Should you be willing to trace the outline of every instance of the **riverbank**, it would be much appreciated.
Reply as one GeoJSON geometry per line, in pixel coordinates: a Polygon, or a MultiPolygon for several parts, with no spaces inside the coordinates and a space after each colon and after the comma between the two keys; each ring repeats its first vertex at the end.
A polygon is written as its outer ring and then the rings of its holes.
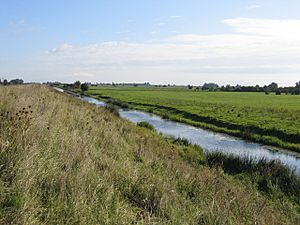
{"type": "Polygon", "coordinates": [[[258,190],[255,184],[224,173],[222,169],[213,166],[209,167],[197,162],[188,160],[194,159],[191,146],[180,145],[166,140],[156,133],[145,128],[138,127],[114,115],[104,108],[97,107],[40,85],[0,87],[1,132],[0,141],[1,182],[0,215],[0,223],[29,224],[137,224],[182,224],[186,223],[191,224],[297,224],[300,218],[298,204],[276,188],[275,183],[270,185],[276,190],[273,197],[258,190]]]}
{"type": "Polygon", "coordinates": [[[151,90],[147,90],[147,88],[135,90],[134,88],[102,88],[96,87],[86,92],[89,96],[103,100],[114,99],[114,103],[121,106],[126,106],[135,109],[151,112],[174,121],[185,123],[193,126],[211,130],[217,132],[225,133],[230,135],[254,142],[291,150],[300,153],[300,135],[299,131],[300,121],[298,117],[300,110],[297,103],[300,99],[298,96],[264,96],[263,93],[224,93],[224,96],[220,93],[197,92],[177,90],[176,91],[155,89],[151,90]]]}

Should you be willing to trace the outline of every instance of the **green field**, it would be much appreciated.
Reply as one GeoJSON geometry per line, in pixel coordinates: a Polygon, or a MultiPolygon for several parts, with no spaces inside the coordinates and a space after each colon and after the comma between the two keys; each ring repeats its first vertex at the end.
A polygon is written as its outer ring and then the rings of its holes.
{"type": "Polygon", "coordinates": [[[268,144],[300,152],[300,96],[290,95],[282,95],[278,96],[274,94],[267,95],[264,93],[244,93],[222,92],[202,92],[180,88],[152,88],[130,87],[118,87],[114,88],[102,87],[91,87],[87,93],[92,96],[105,99],[110,98],[126,103],[131,107],[156,113],[170,119],[210,129],[216,131],[230,134],[261,143],[268,144]]]}

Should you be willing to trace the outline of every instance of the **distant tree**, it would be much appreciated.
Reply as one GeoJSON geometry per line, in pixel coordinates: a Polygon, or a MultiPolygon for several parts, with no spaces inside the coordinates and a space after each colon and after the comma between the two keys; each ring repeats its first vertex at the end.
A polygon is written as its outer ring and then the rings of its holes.
{"type": "Polygon", "coordinates": [[[212,83],[206,83],[202,86],[202,90],[214,90],[219,88],[218,84],[212,83]]]}
{"type": "Polygon", "coordinates": [[[74,82],[74,87],[76,88],[80,88],[81,84],[82,83],[78,80],[79,81],[74,82]]]}
{"type": "Polygon", "coordinates": [[[11,79],[9,83],[15,85],[19,85],[24,83],[25,82],[21,79],[13,79],[12,81],[11,79]]]}
{"type": "Polygon", "coordinates": [[[278,89],[278,84],[274,82],[273,82],[267,86],[268,91],[274,92],[275,91],[278,89]]]}
{"type": "Polygon", "coordinates": [[[189,88],[187,89],[193,89],[193,86],[191,85],[186,86],[189,88]]]}
{"type": "Polygon", "coordinates": [[[83,92],[88,91],[89,87],[87,83],[83,83],[82,85],[81,83],[81,91],[83,92]]]}
{"type": "Polygon", "coordinates": [[[8,85],[9,83],[6,78],[5,80],[4,78],[3,85],[8,85]]]}
{"type": "Polygon", "coordinates": [[[297,82],[295,87],[293,91],[295,93],[293,94],[299,95],[300,93],[300,81],[298,82],[297,82]]]}

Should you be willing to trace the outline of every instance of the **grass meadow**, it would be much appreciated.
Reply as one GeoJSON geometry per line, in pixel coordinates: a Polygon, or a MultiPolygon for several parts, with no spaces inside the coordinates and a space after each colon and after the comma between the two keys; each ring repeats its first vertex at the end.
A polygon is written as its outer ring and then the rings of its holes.
{"type": "MultiPolygon", "coordinates": [[[[171,140],[164,138],[144,124],[139,127],[118,117],[111,108],[100,108],[59,92],[49,87],[40,85],[0,87],[0,224],[296,224],[300,222],[299,196],[293,188],[299,188],[298,180],[289,172],[276,166],[277,171],[285,171],[282,178],[295,193],[287,197],[287,190],[281,188],[275,175],[274,181],[259,179],[264,185],[260,186],[247,174],[262,173],[265,169],[244,171],[235,174],[231,167],[226,166],[231,159],[216,155],[205,158],[200,148],[192,145],[183,140],[171,140]],[[273,190],[267,192],[258,188],[266,186],[273,190]]],[[[252,165],[245,163],[241,164],[235,161],[240,168],[252,165]]],[[[129,91],[125,98],[132,98],[133,92],[129,91]]],[[[297,110],[297,107],[291,106],[290,110],[297,110]]],[[[265,164],[258,168],[266,168],[265,164]]],[[[166,96],[173,94],[166,92],[166,96]]],[[[197,95],[183,92],[183,94],[197,95]]]]}
{"type": "Polygon", "coordinates": [[[280,95],[260,93],[217,92],[205,92],[176,88],[153,88],[131,87],[92,87],[87,93],[97,98],[107,99],[112,98],[116,101],[122,102],[130,107],[155,113],[169,119],[221,132],[240,137],[257,142],[284,148],[300,152],[300,96],[294,95],[280,95]]]}

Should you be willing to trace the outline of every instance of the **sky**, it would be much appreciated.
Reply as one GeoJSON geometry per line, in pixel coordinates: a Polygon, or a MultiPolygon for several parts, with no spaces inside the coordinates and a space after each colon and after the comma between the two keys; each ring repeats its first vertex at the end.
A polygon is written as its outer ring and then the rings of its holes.
{"type": "Polygon", "coordinates": [[[53,0],[49,1],[31,0],[0,0],[0,79],[22,78],[28,82],[42,82],[49,81],[72,82],[79,80],[83,82],[149,82],[155,84],[187,84],[200,85],[206,82],[215,82],[219,84],[263,85],[275,82],[282,86],[294,85],[300,78],[300,0],[294,0],[139,0],[53,0]]]}

